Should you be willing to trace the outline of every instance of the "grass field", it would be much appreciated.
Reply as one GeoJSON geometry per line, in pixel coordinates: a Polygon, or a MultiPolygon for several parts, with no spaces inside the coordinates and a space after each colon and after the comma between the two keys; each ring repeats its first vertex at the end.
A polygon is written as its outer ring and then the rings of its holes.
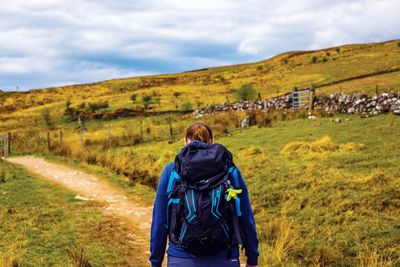
{"type": "Polygon", "coordinates": [[[87,260],[94,266],[136,266],[145,265],[146,259],[139,256],[139,252],[135,246],[133,233],[135,229],[129,228],[116,219],[102,215],[99,204],[81,201],[74,199],[74,194],[46,181],[31,176],[21,169],[5,163],[0,163],[0,173],[2,181],[0,185],[0,234],[1,238],[0,247],[0,266],[76,266],[67,253],[67,249],[76,250],[83,247],[87,260]]]}
{"type": "MultiPolygon", "coordinates": [[[[218,137],[216,141],[225,145],[233,152],[235,160],[247,182],[258,227],[261,244],[261,266],[318,266],[395,266],[399,264],[400,208],[400,165],[400,149],[398,145],[400,124],[399,118],[393,115],[383,115],[366,119],[362,119],[356,116],[341,116],[344,123],[333,123],[330,118],[320,118],[316,120],[298,119],[287,121],[275,121],[271,127],[265,128],[252,127],[248,129],[229,128],[231,135],[218,137]]],[[[178,134],[176,143],[168,144],[168,136],[152,138],[136,145],[123,145],[104,150],[95,144],[85,146],[74,152],[68,164],[75,164],[83,160],[82,168],[96,172],[108,169],[112,171],[131,170],[136,176],[130,177],[136,182],[142,182],[141,175],[157,178],[165,164],[171,161],[182,146],[182,134],[178,134]],[[103,156],[114,161],[108,165],[103,156]]],[[[109,179],[131,194],[137,194],[137,186],[129,186],[130,179],[113,176],[109,179]]],[[[220,118],[204,118],[216,129],[222,126],[220,119],[229,117],[220,114],[220,118]]],[[[135,126],[135,120],[120,120],[118,123],[135,126]]],[[[186,126],[193,120],[189,118],[178,122],[186,126]]],[[[91,125],[91,135],[96,136],[96,125],[91,125]]]]}

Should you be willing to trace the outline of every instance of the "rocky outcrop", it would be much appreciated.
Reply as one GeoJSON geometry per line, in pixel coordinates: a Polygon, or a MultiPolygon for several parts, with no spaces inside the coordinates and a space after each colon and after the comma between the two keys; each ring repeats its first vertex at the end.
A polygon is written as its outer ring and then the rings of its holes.
{"type": "MultiPolygon", "coordinates": [[[[397,115],[400,115],[400,92],[398,93],[383,93],[370,96],[360,93],[350,94],[340,93],[336,93],[328,95],[319,95],[314,97],[313,110],[323,110],[327,113],[334,114],[357,114],[365,116],[369,116],[392,112],[397,115]]],[[[278,97],[267,100],[248,101],[237,103],[226,103],[217,105],[194,111],[194,115],[199,115],[230,110],[241,110],[262,109],[266,110],[271,109],[277,109],[281,110],[288,109],[292,109],[292,94],[290,93],[278,97]]],[[[309,108],[306,104],[303,108],[307,109],[309,108]]]]}

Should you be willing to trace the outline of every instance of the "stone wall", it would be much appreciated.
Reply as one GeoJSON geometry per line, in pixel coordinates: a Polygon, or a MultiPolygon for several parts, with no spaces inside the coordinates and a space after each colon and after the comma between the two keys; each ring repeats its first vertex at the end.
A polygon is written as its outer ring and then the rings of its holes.
{"type": "MultiPolygon", "coordinates": [[[[383,93],[370,96],[359,93],[352,94],[338,93],[327,95],[319,95],[314,97],[314,110],[323,110],[327,113],[336,114],[357,114],[367,116],[376,115],[384,113],[392,112],[397,115],[400,115],[400,92],[398,93],[383,93]]],[[[266,100],[247,101],[238,103],[226,103],[217,105],[194,111],[195,115],[200,116],[199,115],[230,110],[269,109],[278,109],[282,110],[287,109],[292,109],[292,95],[290,93],[279,97],[266,100]]],[[[304,108],[309,108],[306,104],[304,108]]]]}

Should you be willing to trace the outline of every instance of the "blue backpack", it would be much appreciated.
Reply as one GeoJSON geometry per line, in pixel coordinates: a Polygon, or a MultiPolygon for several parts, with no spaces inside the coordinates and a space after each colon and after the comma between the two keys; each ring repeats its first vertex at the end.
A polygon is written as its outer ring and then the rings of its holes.
{"type": "Polygon", "coordinates": [[[195,141],[182,149],[175,159],[174,169],[171,174],[167,191],[169,192],[168,217],[169,239],[177,246],[194,255],[202,256],[214,254],[226,249],[230,250],[242,242],[238,220],[240,213],[240,198],[228,198],[228,192],[233,189],[232,182],[238,179],[233,179],[234,174],[237,170],[232,161],[232,154],[223,146],[219,144],[207,144],[195,141]]]}

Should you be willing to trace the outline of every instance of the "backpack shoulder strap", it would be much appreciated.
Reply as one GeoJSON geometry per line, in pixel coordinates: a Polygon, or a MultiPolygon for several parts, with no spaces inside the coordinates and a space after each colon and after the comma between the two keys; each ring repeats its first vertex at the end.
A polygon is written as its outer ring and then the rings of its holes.
{"type": "Polygon", "coordinates": [[[175,216],[172,216],[172,208],[173,204],[179,204],[180,200],[179,198],[173,197],[174,193],[174,190],[176,190],[176,182],[180,180],[180,176],[175,170],[175,168],[173,168],[169,177],[166,192],[168,194],[168,198],[167,211],[166,213],[167,217],[165,226],[167,229],[174,228],[176,219],[175,216]]]}
{"type": "Polygon", "coordinates": [[[167,193],[171,193],[173,189],[175,181],[180,179],[180,175],[176,172],[175,168],[173,169],[172,170],[170,176],[168,180],[167,191],[167,193]]]}
{"type": "Polygon", "coordinates": [[[237,167],[234,165],[230,167],[228,173],[232,175],[230,175],[232,181],[233,187],[234,185],[235,189],[239,189],[240,187],[239,180],[239,176],[237,167]]]}
{"type": "MultiPolygon", "coordinates": [[[[229,206],[231,211],[231,215],[235,236],[237,240],[237,241],[240,245],[243,244],[239,228],[239,222],[238,217],[242,216],[241,215],[240,204],[240,198],[236,197],[233,201],[229,201],[229,206]]],[[[229,179],[233,185],[234,189],[240,189],[238,171],[237,167],[234,165],[230,167],[228,171],[229,179]]]]}

